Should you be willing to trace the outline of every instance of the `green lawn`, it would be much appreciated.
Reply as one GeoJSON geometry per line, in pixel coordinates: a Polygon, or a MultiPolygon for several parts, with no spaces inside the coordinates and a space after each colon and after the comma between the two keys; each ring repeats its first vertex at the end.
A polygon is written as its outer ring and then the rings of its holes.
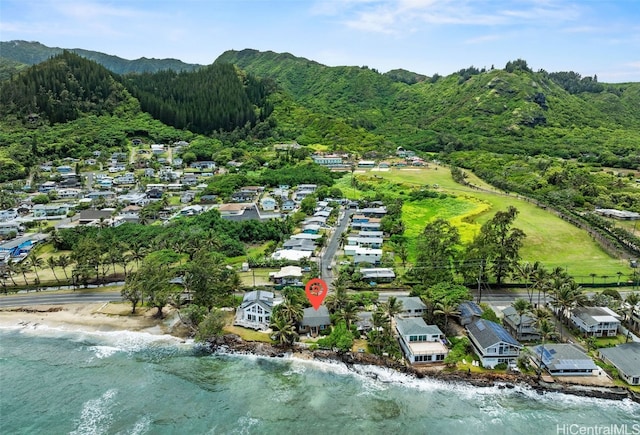
{"type": "MultiPolygon", "coordinates": [[[[610,282],[618,272],[622,272],[624,281],[633,273],[627,261],[612,258],[584,231],[577,228],[549,212],[513,195],[507,195],[495,190],[474,175],[467,172],[467,179],[474,184],[490,190],[490,192],[481,191],[457,184],[452,179],[448,168],[432,166],[428,169],[394,169],[387,172],[377,172],[375,180],[387,191],[393,190],[383,183],[390,181],[404,185],[406,189],[421,185],[438,186],[437,190],[456,196],[455,199],[419,201],[411,203],[405,202],[403,209],[403,218],[409,238],[414,238],[424,227],[429,220],[440,216],[447,219],[459,228],[464,243],[471,240],[484,222],[492,218],[496,211],[507,209],[511,204],[520,211],[514,225],[523,230],[527,236],[521,254],[523,261],[541,261],[547,268],[563,267],[581,283],[591,283],[590,273],[596,273],[595,282],[603,282],[603,275],[608,277],[610,282]]],[[[371,183],[373,173],[359,174],[359,178],[371,183]]],[[[339,181],[350,183],[350,175],[339,181]]]]}

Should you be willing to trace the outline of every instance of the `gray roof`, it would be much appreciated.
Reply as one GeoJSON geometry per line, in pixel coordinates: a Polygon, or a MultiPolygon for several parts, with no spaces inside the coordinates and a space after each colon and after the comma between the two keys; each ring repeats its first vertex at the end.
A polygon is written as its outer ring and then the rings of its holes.
{"type": "Polygon", "coordinates": [[[586,325],[593,326],[598,324],[604,321],[613,321],[617,320],[616,318],[610,319],[617,315],[607,308],[603,307],[577,307],[572,310],[572,315],[582,320],[586,325]]]}
{"type": "Polygon", "coordinates": [[[543,353],[542,359],[543,363],[550,371],[565,370],[595,370],[597,367],[591,358],[580,349],[574,345],[570,344],[546,344],[543,349],[542,344],[533,348],[535,354],[539,358],[541,353],[543,353]]]}
{"type": "Polygon", "coordinates": [[[404,312],[409,310],[413,311],[417,309],[424,310],[427,308],[426,306],[419,297],[400,296],[396,298],[398,302],[402,302],[402,308],[404,312]]]}
{"type": "Polygon", "coordinates": [[[243,297],[243,301],[240,308],[244,308],[254,303],[257,303],[265,309],[269,311],[272,309],[273,304],[274,294],[271,292],[260,290],[247,292],[243,297]]]}
{"type": "MultiPolygon", "coordinates": [[[[502,310],[502,311],[506,319],[510,321],[514,326],[520,326],[520,316],[517,312],[513,306],[509,306],[502,310]]],[[[522,324],[523,326],[527,325],[531,325],[535,323],[535,319],[531,316],[527,314],[523,314],[522,319],[522,324]]]]}
{"type": "MultiPolygon", "coordinates": [[[[389,268],[361,268],[360,271],[364,278],[395,278],[395,274],[393,270],[389,268]]],[[[404,302],[403,305],[404,308],[404,302]]]]}
{"type": "Polygon", "coordinates": [[[632,342],[623,344],[610,348],[604,348],[599,350],[600,354],[602,355],[610,361],[620,370],[628,376],[640,376],[640,342],[632,342]]]}
{"type": "Polygon", "coordinates": [[[427,325],[423,319],[419,317],[409,318],[404,318],[396,317],[395,320],[397,329],[400,335],[404,336],[413,335],[443,335],[442,331],[435,325],[427,325]]]}
{"type": "Polygon", "coordinates": [[[497,324],[494,322],[484,319],[480,319],[466,326],[470,335],[474,338],[477,343],[485,349],[501,342],[504,342],[516,346],[522,347],[519,342],[512,337],[502,326],[497,324]]]}
{"type": "Polygon", "coordinates": [[[330,315],[328,310],[326,306],[322,305],[316,311],[313,307],[305,308],[303,311],[303,317],[300,323],[302,326],[306,326],[315,327],[323,325],[330,325],[330,315]]]}

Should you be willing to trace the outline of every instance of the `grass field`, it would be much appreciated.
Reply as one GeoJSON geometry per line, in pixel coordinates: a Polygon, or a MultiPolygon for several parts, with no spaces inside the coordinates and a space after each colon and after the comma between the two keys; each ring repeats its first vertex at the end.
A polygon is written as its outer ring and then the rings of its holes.
{"type": "MultiPolygon", "coordinates": [[[[447,219],[459,228],[463,242],[471,240],[479,230],[481,225],[493,217],[496,212],[514,206],[520,211],[514,225],[524,231],[527,236],[521,254],[523,260],[531,262],[540,261],[548,268],[563,267],[581,283],[590,283],[594,279],[590,274],[596,274],[595,282],[614,281],[613,277],[620,271],[625,281],[632,273],[628,261],[612,258],[584,231],[577,228],[556,216],[514,195],[508,195],[494,189],[472,174],[467,172],[467,178],[471,183],[489,190],[488,192],[461,185],[452,180],[448,167],[431,166],[427,169],[393,169],[387,172],[366,173],[357,175],[359,180],[363,180],[370,184],[375,183],[385,192],[402,196],[406,191],[419,186],[437,186],[436,190],[455,196],[444,200],[429,199],[417,202],[405,202],[403,213],[407,235],[413,240],[430,220],[439,217],[447,219]]],[[[350,175],[341,179],[341,187],[347,196],[352,197],[353,190],[350,186],[350,175]]]]}

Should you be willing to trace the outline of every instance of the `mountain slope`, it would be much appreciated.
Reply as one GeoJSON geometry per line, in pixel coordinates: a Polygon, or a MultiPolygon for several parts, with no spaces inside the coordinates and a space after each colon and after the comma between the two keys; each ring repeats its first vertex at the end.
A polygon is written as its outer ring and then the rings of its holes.
{"type": "Polygon", "coordinates": [[[578,158],[587,154],[613,152],[615,161],[621,164],[628,149],[640,142],[640,111],[639,84],[602,85],[603,92],[570,94],[544,72],[531,72],[522,60],[510,62],[505,70],[478,71],[472,67],[446,77],[411,84],[403,83],[369,69],[357,67],[330,67],[288,54],[244,50],[224,52],[215,62],[230,62],[251,73],[273,79],[295,102],[311,112],[338,117],[354,127],[362,127],[394,144],[429,151],[452,151],[466,149],[482,149],[491,151],[530,154],[546,153],[557,156],[578,158]]]}
{"type": "MultiPolygon", "coordinates": [[[[94,61],[104,66],[111,71],[119,74],[149,72],[155,72],[164,70],[183,71],[192,71],[201,67],[201,65],[195,64],[188,64],[176,59],[154,59],[142,58],[134,60],[128,60],[115,56],[93,51],[76,48],[66,50],[77,53],[81,56],[94,61]]],[[[58,54],[62,53],[63,49],[56,47],[49,47],[37,42],[19,41],[12,41],[0,42],[0,52],[2,57],[29,65],[34,65],[42,62],[58,54]]]]}

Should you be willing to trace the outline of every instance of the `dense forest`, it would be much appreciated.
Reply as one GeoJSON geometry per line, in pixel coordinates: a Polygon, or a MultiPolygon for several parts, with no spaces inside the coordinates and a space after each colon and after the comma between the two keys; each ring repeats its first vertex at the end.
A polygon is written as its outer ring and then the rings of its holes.
{"type": "Polygon", "coordinates": [[[264,121],[272,111],[272,107],[266,102],[267,88],[263,82],[251,75],[241,75],[232,64],[215,64],[190,73],[177,73],[169,70],[160,72],[129,75],[123,80],[125,84],[140,101],[142,109],[166,124],[181,129],[187,129],[197,133],[210,134],[218,130],[229,131],[246,124],[253,126],[259,121],[264,121]]]}

